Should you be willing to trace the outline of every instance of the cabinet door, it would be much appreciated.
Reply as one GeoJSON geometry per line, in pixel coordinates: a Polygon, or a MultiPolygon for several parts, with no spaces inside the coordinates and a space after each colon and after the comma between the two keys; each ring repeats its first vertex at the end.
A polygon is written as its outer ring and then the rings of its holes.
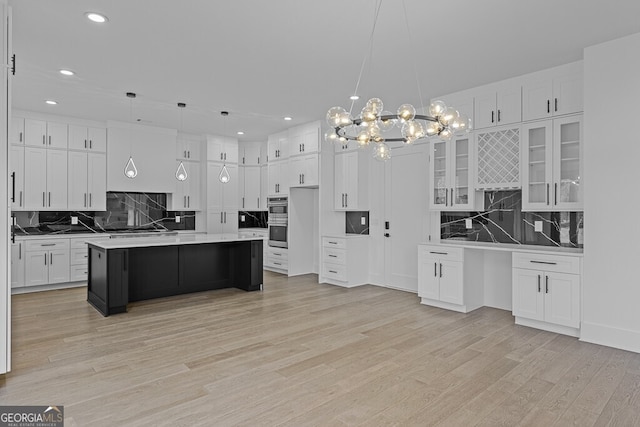
{"type": "Polygon", "coordinates": [[[522,194],[522,211],[548,210],[552,208],[552,193],[551,189],[552,173],[552,159],[553,155],[552,144],[552,121],[544,121],[523,125],[522,134],[523,138],[522,151],[522,173],[523,177],[522,194]]]}
{"type": "Polygon", "coordinates": [[[87,186],[88,180],[88,168],[87,153],[83,152],[69,151],[68,154],[68,210],[86,210],[89,205],[87,186]]]}
{"type": "Polygon", "coordinates": [[[579,293],[580,285],[580,275],[546,272],[544,278],[545,282],[544,305],[544,320],[548,322],[560,325],[577,328],[580,326],[580,297],[579,293]]]}
{"type": "Polygon", "coordinates": [[[106,154],[98,153],[90,153],[87,155],[88,175],[87,187],[88,197],[88,208],[93,211],[106,211],[106,154]]]}
{"type": "Polygon", "coordinates": [[[10,145],[10,151],[9,168],[11,176],[13,180],[10,190],[11,198],[11,210],[19,210],[24,208],[24,173],[25,151],[23,146],[10,145]]]}
{"type": "Polygon", "coordinates": [[[105,153],[106,151],[106,129],[102,128],[98,128],[88,127],[87,130],[88,143],[88,147],[91,151],[105,153]]]}
{"type": "Polygon", "coordinates": [[[311,153],[315,153],[319,151],[320,130],[316,125],[305,130],[302,135],[302,142],[303,152],[307,154],[311,153]]]}
{"type": "Polygon", "coordinates": [[[238,162],[238,143],[234,140],[228,139],[225,141],[224,152],[224,161],[228,163],[232,163],[237,164],[238,162]]]}
{"type": "Polygon", "coordinates": [[[453,190],[451,196],[451,207],[455,209],[472,209],[474,198],[474,191],[471,185],[470,173],[471,167],[470,156],[471,150],[470,137],[467,135],[463,137],[456,137],[449,143],[452,149],[451,160],[451,186],[453,190]]]}
{"type": "Polygon", "coordinates": [[[226,210],[237,210],[239,205],[238,194],[238,187],[239,183],[238,174],[238,165],[231,165],[227,164],[226,166],[230,176],[229,182],[224,184],[220,183],[222,187],[223,201],[223,208],[226,210]]]}
{"type": "Polygon", "coordinates": [[[71,150],[89,150],[89,145],[87,127],[83,126],[73,125],[70,124],[68,127],[68,148],[71,150]]]}
{"type": "Polygon", "coordinates": [[[352,152],[344,155],[345,159],[343,173],[345,181],[345,208],[348,210],[358,210],[359,206],[359,160],[357,152],[352,152]]]}
{"type": "Polygon", "coordinates": [[[224,139],[221,137],[207,137],[207,159],[210,161],[224,161],[224,139]]]}
{"type": "Polygon", "coordinates": [[[521,122],[522,118],[521,103],[521,85],[508,84],[510,85],[501,85],[497,92],[497,101],[496,124],[503,125],[521,122]]]}
{"type": "Polygon", "coordinates": [[[434,300],[440,300],[440,287],[439,285],[440,281],[438,275],[438,261],[432,258],[420,258],[418,266],[418,293],[421,298],[426,298],[434,300]]]}
{"type": "Polygon", "coordinates": [[[303,186],[315,186],[319,185],[318,160],[318,155],[316,154],[304,156],[304,159],[302,173],[302,182],[303,186]]]}
{"type": "Polygon", "coordinates": [[[249,166],[257,166],[261,164],[260,153],[260,144],[248,144],[250,145],[245,145],[244,149],[243,158],[243,164],[249,166]]]}
{"type": "Polygon", "coordinates": [[[246,178],[245,180],[246,167],[242,166],[238,166],[238,209],[245,210],[246,203],[245,196],[246,178]]]}
{"type": "Polygon", "coordinates": [[[48,279],[49,283],[61,283],[69,281],[70,274],[69,251],[68,249],[61,249],[59,250],[53,250],[49,252],[48,251],[49,263],[48,279]]]}
{"type": "Polygon", "coordinates": [[[25,147],[24,192],[25,201],[24,205],[25,209],[38,211],[44,209],[46,205],[47,165],[47,150],[38,148],[25,147]]]}
{"type": "Polygon", "coordinates": [[[278,154],[277,159],[285,159],[289,157],[289,141],[287,132],[283,132],[282,134],[279,134],[278,139],[278,154]]]}
{"type": "MultiPolygon", "coordinates": [[[[25,286],[34,286],[46,284],[48,283],[49,251],[30,251],[25,253],[25,286]]],[[[68,262],[67,264],[67,270],[69,267],[68,262]]]]}
{"type": "Polygon", "coordinates": [[[433,209],[443,209],[449,205],[449,186],[448,171],[450,162],[449,155],[448,143],[444,142],[434,141],[431,144],[430,166],[432,187],[430,189],[430,207],[433,209]]]}
{"type": "Polygon", "coordinates": [[[513,275],[512,304],[514,316],[543,321],[544,319],[544,298],[543,287],[544,273],[541,271],[513,268],[513,275]]]}
{"type": "Polygon", "coordinates": [[[268,161],[273,161],[278,159],[278,155],[277,157],[278,152],[279,144],[277,135],[271,135],[268,137],[267,148],[268,161]]]}
{"type": "Polygon", "coordinates": [[[260,167],[261,180],[260,181],[260,198],[258,202],[258,210],[266,210],[267,208],[266,203],[269,192],[269,182],[268,171],[268,167],[266,164],[260,167]]]}
{"type": "Polygon", "coordinates": [[[24,125],[25,127],[25,119],[21,117],[11,117],[11,124],[10,137],[9,144],[19,144],[23,145],[25,142],[24,125]]]}
{"type": "Polygon", "coordinates": [[[261,181],[260,182],[261,168],[257,166],[249,166],[244,168],[244,180],[245,178],[244,187],[244,210],[255,210],[259,209],[259,205],[261,181]]]}
{"type": "Polygon", "coordinates": [[[553,81],[553,91],[554,97],[553,104],[554,115],[561,115],[573,113],[578,113],[583,111],[583,74],[581,70],[574,73],[556,77],[553,81]]]}
{"type": "Polygon", "coordinates": [[[343,210],[346,208],[345,203],[346,183],[345,168],[346,161],[345,161],[347,154],[342,154],[334,156],[334,210],[343,210]]]}
{"type": "Polygon", "coordinates": [[[463,304],[463,266],[461,262],[457,262],[444,260],[438,260],[438,274],[440,281],[440,301],[461,305],[463,304]]]}
{"type": "Polygon", "coordinates": [[[551,103],[552,95],[552,85],[550,77],[545,74],[536,79],[531,79],[523,84],[522,91],[522,109],[523,121],[533,120],[546,118],[551,116],[553,107],[551,103]]]}
{"type": "Polygon", "coordinates": [[[177,151],[176,156],[178,159],[189,160],[200,160],[200,147],[201,145],[199,141],[185,140],[179,140],[177,143],[177,151]]]}
{"type": "Polygon", "coordinates": [[[47,131],[47,123],[44,121],[29,119],[25,119],[24,124],[24,137],[25,145],[40,147],[46,147],[47,145],[46,137],[47,131]]]}
{"type": "Polygon", "coordinates": [[[63,123],[51,122],[47,122],[47,148],[54,148],[67,149],[68,143],[68,125],[63,123]]]}
{"type": "Polygon", "coordinates": [[[233,234],[237,236],[238,230],[238,211],[232,210],[228,211],[223,211],[223,228],[222,232],[224,233],[233,234]]]}
{"type": "Polygon", "coordinates": [[[223,198],[222,193],[223,187],[218,178],[221,171],[222,165],[218,163],[207,163],[207,204],[208,208],[218,212],[222,211],[223,198]]]}
{"type": "Polygon", "coordinates": [[[24,242],[16,242],[11,244],[11,288],[21,287],[25,285],[25,265],[24,242]]]}
{"type": "Polygon", "coordinates": [[[63,150],[46,150],[47,164],[46,172],[47,182],[47,199],[46,208],[50,210],[67,210],[67,200],[68,202],[67,191],[67,151],[63,150]]]}
{"type": "Polygon", "coordinates": [[[289,161],[289,166],[288,181],[290,187],[299,187],[303,186],[303,181],[302,183],[304,168],[304,157],[298,156],[292,157],[289,161]]]}
{"type": "Polygon", "coordinates": [[[187,185],[187,189],[186,193],[187,199],[187,210],[201,210],[201,185],[200,164],[197,162],[185,162],[185,167],[188,167],[188,177],[186,181],[187,185]]]}
{"type": "MultiPolygon", "coordinates": [[[[187,206],[187,198],[186,194],[188,191],[188,186],[187,181],[181,181],[175,180],[174,186],[174,190],[171,197],[171,210],[176,211],[181,211],[186,210],[187,206]]],[[[189,171],[185,165],[188,175],[187,180],[191,179],[190,169],[189,171]]],[[[180,162],[181,161],[176,162],[177,168],[180,162]]]]}
{"type": "Polygon", "coordinates": [[[497,122],[496,111],[496,94],[495,90],[488,90],[476,94],[474,101],[474,118],[473,125],[474,129],[478,129],[495,126],[497,122]]]}
{"type": "Polygon", "coordinates": [[[208,213],[207,224],[207,233],[212,234],[219,234],[223,232],[223,225],[224,215],[222,211],[211,211],[208,213]]]}
{"type": "Polygon", "coordinates": [[[553,123],[554,130],[553,137],[553,198],[552,203],[554,208],[558,210],[570,210],[579,211],[583,209],[583,188],[581,184],[582,176],[582,116],[555,119],[553,123]]]}
{"type": "Polygon", "coordinates": [[[268,194],[271,195],[280,195],[279,191],[281,186],[280,177],[281,171],[281,167],[282,163],[278,162],[270,162],[268,165],[268,185],[269,189],[268,194]]]}

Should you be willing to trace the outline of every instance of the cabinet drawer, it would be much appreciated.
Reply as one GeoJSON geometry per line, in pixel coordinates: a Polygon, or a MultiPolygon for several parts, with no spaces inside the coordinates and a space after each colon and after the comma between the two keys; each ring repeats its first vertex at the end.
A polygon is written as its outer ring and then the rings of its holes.
{"type": "Polygon", "coordinates": [[[288,252],[287,250],[270,247],[269,246],[267,253],[268,258],[276,259],[281,260],[288,261],[288,252]]]}
{"type": "Polygon", "coordinates": [[[86,241],[89,240],[96,240],[93,238],[88,237],[86,238],[71,238],[70,241],[70,248],[73,249],[87,249],[87,246],[86,241]]]}
{"type": "Polygon", "coordinates": [[[512,267],[534,270],[542,270],[550,272],[556,272],[572,274],[580,274],[580,257],[550,254],[523,253],[515,252],[512,257],[512,267]]]}
{"type": "Polygon", "coordinates": [[[88,268],[85,264],[84,266],[80,265],[72,265],[70,268],[70,281],[86,281],[88,277],[88,268]]]}
{"type": "Polygon", "coordinates": [[[85,247],[81,249],[76,248],[72,248],[70,252],[70,265],[87,265],[88,261],[88,251],[85,244],[85,247]]]}
{"type": "Polygon", "coordinates": [[[328,278],[341,281],[347,281],[346,266],[337,264],[329,263],[323,263],[323,275],[328,278]]]}
{"type": "Polygon", "coordinates": [[[25,240],[25,247],[26,251],[56,250],[59,249],[69,249],[69,239],[67,238],[65,239],[59,239],[25,240]]]}
{"type": "Polygon", "coordinates": [[[442,260],[458,261],[462,261],[463,257],[463,248],[454,248],[445,246],[431,245],[419,245],[418,249],[418,253],[420,258],[436,258],[442,260]]]}
{"type": "Polygon", "coordinates": [[[342,264],[342,265],[346,264],[346,251],[343,249],[337,249],[326,247],[323,250],[323,262],[333,263],[338,264],[342,264]]]}
{"type": "Polygon", "coordinates": [[[266,262],[266,266],[282,269],[288,269],[288,259],[284,258],[284,259],[281,258],[267,257],[266,262]]]}
{"type": "Polygon", "coordinates": [[[346,248],[346,239],[342,238],[324,237],[322,242],[323,246],[324,247],[337,248],[342,249],[346,248]]]}

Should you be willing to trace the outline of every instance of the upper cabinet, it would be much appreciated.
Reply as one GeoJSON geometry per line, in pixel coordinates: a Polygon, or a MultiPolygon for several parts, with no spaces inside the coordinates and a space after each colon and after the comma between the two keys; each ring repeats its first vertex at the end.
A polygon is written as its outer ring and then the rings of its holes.
{"type": "Polygon", "coordinates": [[[9,134],[10,139],[9,144],[24,144],[25,142],[24,128],[25,124],[25,118],[13,116],[10,123],[11,124],[10,135],[9,134]]]}
{"type": "Polygon", "coordinates": [[[334,209],[342,211],[357,211],[368,210],[369,204],[368,192],[369,174],[369,156],[367,151],[359,150],[335,155],[334,163],[335,167],[334,172],[334,180],[335,184],[334,193],[334,209]]]}
{"type": "Polygon", "coordinates": [[[85,210],[102,211],[106,210],[106,154],[100,153],[88,153],[77,151],[68,151],[68,210],[85,210]]]}
{"type": "Polygon", "coordinates": [[[479,129],[520,122],[522,120],[521,107],[521,85],[519,81],[509,81],[483,87],[474,92],[474,119],[472,124],[474,129],[479,129]]]}
{"type": "Polygon", "coordinates": [[[267,142],[239,142],[239,164],[247,166],[258,166],[266,164],[266,152],[267,142]]]}
{"type": "Polygon", "coordinates": [[[582,147],[583,136],[582,131],[582,116],[578,115],[531,123],[523,125],[523,141],[522,160],[523,184],[522,207],[523,211],[578,211],[583,210],[582,166],[583,162],[582,147]]]}
{"type": "Polygon", "coordinates": [[[197,138],[188,138],[183,135],[178,135],[176,146],[176,159],[181,160],[199,161],[201,158],[201,154],[200,156],[202,142],[197,138]]]}
{"type": "Polygon", "coordinates": [[[319,122],[310,123],[289,129],[289,147],[290,149],[289,156],[303,155],[317,153],[319,150],[320,126],[319,122]]]}
{"type": "Polygon", "coordinates": [[[68,142],[68,125],[64,123],[41,121],[43,120],[25,119],[25,124],[24,137],[26,145],[44,148],[55,148],[66,149],[68,142]]]}
{"type": "Polygon", "coordinates": [[[548,118],[555,116],[583,112],[583,63],[581,61],[532,74],[524,77],[522,92],[522,105],[523,121],[527,121],[548,118]]]}
{"type": "Polygon", "coordinates": [[[211,161],[234,164],[238,164],[238,143],[237,139],[233,138],[207,135],[207,160],[211,161]]]}
{"type": "Polygon", "coordinates": [[[24,209],[29,210],[39,211],[42,210],[67,210],[67,152],[62,150],[51,150],[39,148],[25,147],[25,168],[24,183],[25,199],[24,209]]]}
{"type": "Polygon", "coordinates": [[[289,155],[289,135],[288,131],[284,131],[277,134],[271,135],[268,138],[268,162],[287,159],[289,155]]]}
{"type": "Polygon", "coordinates": [[[100,128],[72,125],[68,125],[68,148],[71,150],[80,150],[106,153],[106,128],[100,128]]]}
{"type": "MultiPolygon", "coordinates": [[[[187,179],[183,181],[174,180],[175,188],[171,196],[171,210],[178,211],[197,211],[201,209],[200,196],[201,184],[200,163],[196,161],[184,161],[183,165],[187,173],[187,179]]],[[[181,160],[177,160],[175,167],[177,168],[181,160]]]]}

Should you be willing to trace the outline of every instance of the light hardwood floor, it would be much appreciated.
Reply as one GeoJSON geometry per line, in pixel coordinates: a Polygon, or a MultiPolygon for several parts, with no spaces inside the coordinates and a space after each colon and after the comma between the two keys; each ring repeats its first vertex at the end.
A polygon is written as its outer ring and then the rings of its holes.
{"type": "Polygon", "coordinates": [[[231,289],[131,304],[127,313],[104,318],[86,303],[86,288],[79,288],[13,296],[13,372],[0,378],[0,404],[29,405],[63,404],[67,426],[227,426],[236,425],[256,426],[435,425],[460,426],[569,426],[640,425],[640,354],[580,342],[573,338],[515,325],[509,312],[484,307],[467,315],[419,305],[417,295],[373,286],[348,289],[318,284],[315,274],[292,278],[265,272],[265,291],[249,293],[231,289]]]}

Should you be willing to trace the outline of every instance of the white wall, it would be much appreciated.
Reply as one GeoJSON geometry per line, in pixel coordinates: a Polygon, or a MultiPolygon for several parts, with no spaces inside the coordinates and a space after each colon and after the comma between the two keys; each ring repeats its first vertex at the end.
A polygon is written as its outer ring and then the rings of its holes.
{"type": "MultiPolygon", "coordinates": [[[[0,168],[3,172],[0,176],[0,199],[6,203],[0,212],[0,224],[4,224],[0,229],[0,353],[0,374],[10,371],[11,361],[11,304],[10,281],[10,252],[9,233],[10,203],[8,203],[9,190],[8,171],[8,116],[10,112],[10,101],[6,83],[9,79],[6,61],[3,61],[2,73],[0,73],[2,84],[0,88],[0,148],[0,168]]],[[[6,0],[0,0],[0,47],[0,54],[2,58],[9,58],[4,47],[7,46],[6,33],[6,26],[8,10],[6,0]]]]}
{"type": "Polygon", "coordinates": [[[640,352],[640,278],[638,273],[640,228],[634,221],[640,210],[640,134],[636,125],[640,117],[640,33],[587,48],[584,55],[584,112],[584,175],[585,221],[582,340],[640,352]]]}

